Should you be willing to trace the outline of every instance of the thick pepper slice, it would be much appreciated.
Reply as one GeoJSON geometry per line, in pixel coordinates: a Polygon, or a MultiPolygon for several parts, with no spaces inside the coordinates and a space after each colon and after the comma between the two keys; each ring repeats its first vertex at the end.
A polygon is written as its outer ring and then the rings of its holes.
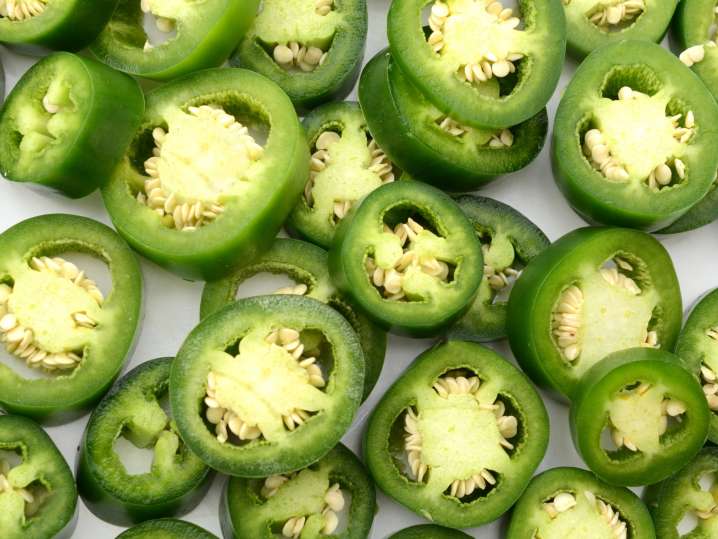
{"type": "Polygon", "coordinates": [[[118,535],[116,539],[218,539],[215,535],[192,523],[180,520],[167,518],[148,521],[133,527],[118,535]]]}

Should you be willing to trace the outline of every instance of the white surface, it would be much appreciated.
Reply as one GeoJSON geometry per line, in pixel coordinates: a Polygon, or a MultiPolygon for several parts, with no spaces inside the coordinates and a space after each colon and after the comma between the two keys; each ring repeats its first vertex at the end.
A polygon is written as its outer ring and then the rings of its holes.
{"type": "MultiPolygon", "coordinates": [[[[202,283],[188,283],[144,260],[142,264],[145,280],[145,314],[140,338],[128,368],[157,357],[174,355],[187,334],[197,323],[202,283]]],[[[553,240],[585,223],[574,214],[557,189],[552,178],[547,145],[537,160],[523,171],[503,178],[483,189],[481,193],[512,205],[533,220],[553,240]]],[[[697,231],[661,239],[672,255],[680,279],[685,305],[689,305],[705,291],[718,285],[718,276],[714,270],[718,263],[718,251],[715,247],[718,224],[714,223],[697,231]]],[[[55,212],[79,214],[110,224],[98,194],[80,201],[72,201],[50,193],[34,191],[21,184],[0,181],[0,231],[28,217],[55,212]]],[[[360,410],[355,422],[343,441],[358,453],[360,440],[368,415],[383,393],[417,355],[431,345],[429,340],[414,340],[390,336],[385,368],[376,389],[360,410]]],[[[567,407],[545,398],[552,424],[550,445],[541,469],[562,465],[583,466],[570,441],[567,407]]],[[[425,523],[423,519],[378,492],[379,511],[376,517],[371,538],[383,539],[392,533],[410,525],[425,523]]],[[[183,517],[219,535],[218,506],[223,477],[217,477],[208,496],[195,510],[183,517]]],[[[370,5],[370,21],[366,60],[386,46],[385,21],[389,0],[368,0],[370,5]]],[[[69,424],[46,429],[73,467],[78,444],[87,420],[86,416],[69,424]]],[[[114,538],[122,529],[100,521],[81,502],[79,522],[74,538],[114,538]]],[[[0,57],[5,67],[7,92],[33,60],[0,47],[0,57]]],[[[576,66],[569,60],[556,93],[549,105],[549,113],[552,121],[560,95],[576,66]]],[[[501,521],[469,532],[473,537],[500,538],[501,521]]],[[[491,347],[510,358],[508,343],[500,342],[491,347]]]]}

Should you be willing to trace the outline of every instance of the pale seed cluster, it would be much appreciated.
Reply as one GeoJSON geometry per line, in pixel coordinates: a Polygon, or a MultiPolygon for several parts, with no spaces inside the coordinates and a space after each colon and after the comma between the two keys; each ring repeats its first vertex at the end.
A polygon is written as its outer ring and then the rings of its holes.
{"type": "MultiPolygon", "coordinates": [[[[499,270],[487,264],[484,264],[484,277],[486,278],[489,285],[493,290],[498,291],[510,286],[512,278],[514,280],[519,277],[520,272],[511,267],[507,267],[501,270],[499,270]]],[[[482,244],[482,250],[484,254],[484,259],[485,261],[490,248],[487,244],[482,244]]]]}
{"type": "MultiPolygon", "coordinates": [[[[705,56],[705,47],[713,48],[717,46],[715,35],[713,31],[713,39],[709,39],[705,44],[701,44],[690,47],[680,53],[679,58],[684,64],[690,67],[704,60],[705,56]]],[[[714,9],[714,18],[718,19],[718,5],[714,9]]]]}
{"type": "Polygon", "coordinates": [[[7,478],[11,469],[9,463],[4,460],[0,459],[0,495],[4,492],[14,492],[20,495],[26,503],[31,504],[35,501],[35,499],[31,492],[25,488],[15,488],[12,486],[7,478]]]}
{"type": "MultiPolygon", "coordinates": [[[[704,393],[706,396],[710,409],[715,412],[718,412],[718,374],[704,362],[701,365],[700,371],[702,384],[704,393]]],[[[718,341],[718,327],[713,327],[706,330],[706,335],[712,339],[718,341]]]]}
{"type": "Polygon", "coordinates": [[[706,511],[694,511],[695,515],[699,518],[703,520],[707,520],[712,518],[718,516],[718,504],[715,504],[710,510],[706,511]]]}
{"type": "Polygon", "coordinates": [[[564,359],[569,362],[575,361],[581,353],[581,345],[579,336],[579,332],[582,325],[581,316],[584,299],[581,289],[577,285],[572,285],[562,292],[552,315],[552,331],[558,347],[564,359]]]}
{"type": "MultiPolygon", "coordinates": [[[[163,33],[168,34],[174,31],[176,25],[174,20],[169,18],[159,16],[155,16],[155,25],[158,30],[163,33]]],[[[152,13],[150,0],[141,0],[140,6],[142,12],[148,14],[152,13]]],[[[144,45],[144,51],[149,51],[155,47],[147,39],[144,45]]]]}
{"type": "MultiPolygon", "coordinates": [[[[584,491],[584,496],[595,508],[604,519],[611,529],[613,536],[617,539],[627,539],[628,535],[628,530],[626,522],[622,520],[619,511],[609,504],[597,498],[593,492],[589,491],[584,491]]],[[[561,492],[550,501],[543,504],[543,508],[552,520],[559,515],[572,509],[578,504],[575,496],[568,492],[561,492]]]]}
{"type": "Polygon", "coordinates": [[[598,9],[589,16],[589,21],[604,31],[616,26],[627,23],[634,20],[643,13],[646,7],[645,0],[621,0],[617,3],[607,4],[600,5],[598,9]]]}
{"type": "Polygon", "coordinates": [[[325,62],[328,53],[320,48],[315,46],[307,46],[296,41],[292,41],[285,44],[279,44],[274,47],[273,52],[273,57],[278,65],[287,70],[295,67],[304,72],[310,72],[314,70],[325,62]]]}
{"type": "Polygon", "coordinates": [[[332,11],[333,7],[333,0],[316,0],[315,5],[315,10],[316,14],[323,16],[327,15],[332,11]]]}
{"type": "MultiPolygon", "coordinates": [[[[444,131],[449,134],[456,137],[460,137],[471,131],[471,127],[461,124],[448,116],[441,116],[436,120],[436,124],[444,131]]],[[[512,132],[508,129],[503,129],[496,132],[489,140],[486,145],[491,148],[505,148],[512,147],[514,142],[514,137],[512,132]]]]}
{"type": "Polygon", "coordinates": [[[0,17],[17,21],[29,19],[44,12],[48,0],[0,0],[0,17]]]}

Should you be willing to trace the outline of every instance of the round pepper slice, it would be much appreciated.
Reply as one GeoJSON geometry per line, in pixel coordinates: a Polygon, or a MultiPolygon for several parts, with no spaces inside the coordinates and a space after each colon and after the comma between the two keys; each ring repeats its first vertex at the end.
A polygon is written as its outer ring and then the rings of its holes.
{"type": "Polygon", "coordinates": [[[388,17],[388,37],[393,58],[409,79],[438,109],[460,123],[475,127],[503,128],[516,125],[531,118],[543,109],[556,88],[564,61],[566,32],[561,0],[523,0],[520,5],[522,13],[516,14],[493,0],[396,0],[391,5],[388,17]],[[501,87],[501,95],[496,97],[482,90],[482,85],[497,78],[501,87]],[[431,3],[430,29],[426,32],[422,26],[424,8],[431,3]]]}
{"type": "Polygon", "coordinates": [[[668,226],[655,232],[658,234],[673,234],[686,232],[700,228],[713,222],[718,218],[718,190],[716,189],[718,183],[714,182],[711,186],[709,192],[697,203],[684,214],[668,226]]]}
{"type": "Polygon", "coordinates": [[[668,352],[646,348],[634,348],[613,353],[591,368],[586,374],[576,390],[570,413],[571,432],[576,448],[590,469],[600,478],[612,484],[632,486],[653,484],[666,478],[679,469],[699,451],[707,439],[710,413],[700,386],[678,357],[668,352]]]}
{"type": "Polygon", "coordinates": [[[131,528],[120,534],[116,539],[218,539],[215,535],[192,523],[180,520],[166,518],[168,519],[159,519],[145,522],[131,528]]]}
{"type": "Polygon", "coordinates": [[[338,536],[344,539],[364,539],[368,537],[377,507],[374,486],[361,463],[351,451],[339,444],[315,464],[291,474],[275,475],[260,479],[246,479],[235,477],[228,481],[221,504],[220,515],[224,538],[274,539],[279,530],[284,537],[309,537],[338,536]],[[338,532],[341,525],[345,530],[338,532]]]}
{"type": "Polygon", "coordinates": [[[679,58],[701,78],[714,97],[718,98],[718,51],[716,47],[714,27],[717,15],[715,11],[716,3],[712,0],[684,0],[679,3],[673,20],[672,31],[672,36],[681,52],[679,58]]]}
{"type": "Polygon", "coordinates": [[[392,535],[389,539],[470,539],[470,536],[458,530],[446,528],[434,525],[418,525],[400,531],[392,535]]]}
{"type": "Polygon", "coordinates": [[[251,71],[236,69],[213,69],[191,74],[148,93],[145,117],[127,153],[110,181],[103,189],[104,202],[116,228],[136,250],[158,264],[189,278],[215,279],[224,276],[240,263],[250,262],[268,248],[294,205],[307,180],[309,155],[303,131],[290,101],[277,85],[251,71]],[[261,146],[257,140],[266,140],[261,146]]]}
{"type": "Polygon", "coordinates": [[[347,321],[335,310],[314,299],[287,295],[246,298],[233,303],[205,319],[190,333],[173,364],[170,381],[170,397],[173,413],[183,440],[209,466],[223,473],[245,477],[263,477],[291,472],[310,465],[331,450],[348,428],[361,401],[364,384],[364,361],[358,338],[347,321]]]}
{"type": "Polygon", "coordinates": [[[34,421],[18,416],[2,415],[0,419],[0,483],[3,487],[0,491],[0,527],[3,539],[54,538],[67,539],[71,537],[77,521],[77,492],[71,470],[50,437],[34,421]]]}
{"type": "Polygon", "coordinates": [[[17,367],[0,363],[0,407],[10,412],[45,420],[64,421],[97,402],[119,374],[134,340],[140,315],[142,280],[138,262],[129,248],[113,230],[93,220],[76,216],[56,214],[32,218],[15,225],[0,235],[0,340],[8,351],[17,358],[17,367]],[[111,288],[102,292],[92,278],[93,274],[63,257],[75,253],[89,255],[106,264],[111,278],[111,288]]]}
{"type": "Polygon", "coordinates": [[[548,416],[542,400],[525,375],[493,351],[478,344],[458,341],[448,341],[423,353],[385,394],[370,418],[364,442],[365,460],[377,484],[385,493],[410,509],[440,525],[457,528],[478,526],[496,519],[508,510],[520,496],[545,453],[549,434],[548,416]]]}
{"type": "MultiPolygon", "coordinates": [[[[415,177],[443,189],[455,191],[471,191],[487,183],[496,176],[516,171],[528,165],[542,149],[548,129],[548,117],[545,109],[515,127],[503,129],[479,129],[462,125],[438,109],[412,85],[387,52],[381,52],[368,63],[363,72],[359,87],[359,97],[371,132],[377,142],[400,168],[415,177]]],[[[499,84],[487,84],[483,90],[496,98],[499,94],[499,84]]]]}
{"type": "Polygon", "coordinates": [[[660,46],[649,42],[626,41],[604,47],[593,54],[580,66],[559,104],[553,136],[553,162],[556,181],[573,208],[588,221],[647,229],[661,228],[676,220],[704,197],[713,182],[718,165],[718,154],[712,150],[718,145],[718,105],[699,79],[671,54],[660,46]]]}
{"type": "Polygon", "coordinates": [[[256,71],[276,82],[289,96],[293,103],[301,110],[310,110],[325,102],[344,98],[352,89],[360,72],[367,34],[368,17],[366,0],[345,0],[338,2],[331,0],[264,0],[260,11],[232,58],[231,63],[256,71]]]}
{"type": "Polygon", "coordinates": [[[204,287],[199,316],[203,319],[237,299],[240,286],[247,280],[261,273],[283,274],[289,276],[297,284],[276,290],[274,294],[289,294],[309,297],[327,303],[342,314],[349,322],[358,335],[365,359],[364,400],[368,397],[380,375],[383,366],[387,344],[386,333],[379,328],[337,291],[331,280],[327,266],[328,260],[326,251],[314,245],[297,240],[278,238],[269,250],[252,264],[241,266],[226,278],[208,283],[204,287]]]}
{"type": "Polygon", "coordinates": [[[655,532],[650,513],[638,497],[628,489],[607,484],[595,477],[592,473],[578,468],[558,467],[542,473],[534,478],[514,508],[505,539],[523,539],[563,537],[571,538],[588,537],[601,537],[643,539],[655,539],[655,532]]]}
{"type": "Polygon", "coordinates": [[[96,516],[117,525],[129,525],[150,519],[172,516],[189,512],[201,501],[210,485],[211,474],[209,468],[187,448],[180,438],[174,422],[161,407],[160,399],[167,394],[172,358],[164,358],[145,362],[125,375],[103,399],[94,411],[86,427],[80,449],[77,471],[78,488],[85,503],[96,516]],[[115,449],[115,443],[121,436],[137,447],[153,451],[153,460],[149,472],[135,474],[127,471],[115,449]]]}
{"type": "Polygon", "coordinates": [[[127,148],[141,120],[144,109],[144,97],[141,89],[136,81],[94,60],[69,53],[55,53],[41,60],[25,73],[10,94],[0,114],[0,171],[6,178],[17,181],[37,183],[60,191],[73,198],[86,196],[108,180],[127,148]]]}
{"type": "Polygon", "coordinates": [[[114,68],[134,75],[157,80],[167,80],[202,69],[220,66],[229,56],[253,21],[260,0],[204,0],[200,2],[177,2],[173,0],[120,0],[109,22],[89,49],[99,59],[114,68]],[[142,25],[146,16],[153,18],[161,39],[149,36],[142,25]]]}
{"type": "Polygon", "coordinates": [[[340,224],[334,244],[329,254],[329,268],[335,283],[383,327],[413,335],[432,335],[449,325],[467,309],[476,295],[482,276],[482,258],[480,244],[470,223],[450,197],[437,189],[419,182],[409,181],[386,184],[371,193],[340,224]]]}
{"type": "Polygon", "coordinates": [[[584,228],[572,232],[559,239],[530,261],[515,284],[509,299],[507,331],[512,351],[523,368],[536,383],[570,398],[575,396],[580,379],[588,369],[612,352],[639,346],[658,346],[666,350],[672,350],[680,331],[682,306],[679,284],[670,257],[664,247],[647,233],[626,229],[603,228],[584,228]]]}

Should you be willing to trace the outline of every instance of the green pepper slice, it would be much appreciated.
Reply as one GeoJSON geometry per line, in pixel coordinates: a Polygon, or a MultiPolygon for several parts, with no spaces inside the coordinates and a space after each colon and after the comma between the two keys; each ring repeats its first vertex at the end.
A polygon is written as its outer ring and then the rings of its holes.
{"type": "Polygon", "coordinates": [[[537,226],[521,213],[509,206],[493,199],[478,196],[464,195],[455,200],[473,226],[482,245],[484,269],[484,273],[476,299],[465,315],[454,324],[448,333],[452,338],[467,340],[490,341],[506,337],[507,303],[514,283],[524,267],[550,244],[549,240],[537,226]]]}
{"type": "Polygon", "coordinates": [[[684,214],[668,226],[655,232],[658,234],[673,234],[686,232],[700,228],[713,222],[718,218],[718,190],[715,189],[718,185],[715,181],[710,188],[709,192],[697,203],[684,214]]]}
{"type": "Polygon", "coordinates": [[[458,530],[446,528],[434,525],[417,525],[400,531],[390,536],[390,539],[470,539],[470,536],[458,530]]]}
{"type": "Polygon", "coordinates": [[[179,436],[174,422],[161,407],[160,399],[167,394],[172,358],[164,358],[145,362],[125,375],[103,399],[94,411],[86,427],[80,449],[77,471],[77,481],[80,494],[88,508],[99,518],[117,525],[130,525],[150,519],[173,516],[190,511],[201,501],[210,485],[211,476],[209,468],[196,456],[190,452],[179,436]],[[115,443],[121,436],[137,447],[154,451],[150,470],[145,473],[131,473],[126,470],[115,447],[115,443]]]}
{"type": "Polygon", "coordinates": [[[327,252],[317,246],[297,240],[278,238],[269,250],[253,263],[239,267],[231,274],[223,279],[207,283],[203,290],[199,317],[203,319],[237,299],[240,286],[247,280],[261,273],[283,274],[289,276],[296,284],[278,289],[274,294],[289,294],[309,297],[326,303],[341,313],[349,322],[358,335],[365,359],[364,400],[370,394],[378,379],[383,366],[387,343],[386,333],[379,328],[337,291],[329,276],[327,252]]]}
{"type": "Polygon", "coordinates": [[[678,6],[673,20],[672,33],[676,46],[681,50],[679,58],[699,76],[713,95],[718,98],[718,49],[716,49],[715,32],[714,27],[717,15],[715,11],[716,3],[712,0],[683,0],[678,6]]]}
{"type": "Polygon", "coordinates": [[[204,0],[200,1],[152,0],[120,0],[118,5],[107,25],[89,49],[99,59],[114,68],[134,75],[157,80],[168,80],[202,69],[220,66],[229,56],[253,21],[260,0],[204,0]],[[153,18],[161,39],[156,39],[148,34],[142,25],[146,15],[153,18]]]}
{"type": "Polygon", "coordinates": [[[259,13],[231,59],[231,63],[253,70],[273,80],[287,93],[294,104],[301,110],[310,110],[325,102],[344,98],[352,89],[360,72],[367,34],[368,17],[366,0],[343,0],[339,3],[332,0],[264,0],[259,13]]]}
{"type": "Polygon", "coordinates": [[[575,393],[570,412],[571,432],[576,448],[590,469],[600,478],[612,484],[627,486],[648,485],[663,480],[679,469],[699,451],[707,439],[710,417],[710,412],[700,385],[676,355],[664,351],[646,348],[634,348],[613,353],[591,368],[584,376],[575,393]]]}
{"type": "Polygon", "coordinates": [[[553,165],[557,184],[574,209],[588,221],[653,230],[666,226],[677,219],[703,198],[709,190],[718,168],[718,154],[712,150],[718,145],[718,105],[700,80],[676,58],[660,46],[649,42],[626,41],[604,47],[590,56],[579,68],[560,102],[556,117],[553,140],[553,165]]]}
{"type": "Polygon", "coordinates": [[[370,418],[364,441],[365,461],[378,486],[388,495],[415,512],[440,525],[457,528],[473,527],[495,520],[509,509],[520,496],[546,451],[549,431],[548,417],[542,400],[525,375],[496,353],[476,343],[448,341],[423,353],[385,394],[370,418]]]}
{"type": "Polygon", "coordinates": [[[262,477],[290,472],[309,465],[325,455],[339,440],[351,423],[361,400],[364,384],[364,361],[358,338],[347,321],[336,311],[318,300],[290,295],[276,295],[242,299],[229,305],[205,319],[189,335],[173,363],[170,381],[170,398],[175,421],[184,442],[209,466],[223,473],[245,477],[262,477]]]}
{"type": "Polygon", "coordinates": [[[221,504],[220,515],[224,538],[274,539],[278,533],[285,537],[299,537],[308,538],[328,536],[346,539],[368,539],[376,508],[375,489],[362,464],[352,452],[339,443],[334,449],[312,466],[290,474],[281,474],[259,479],[231,478],[227,483],[221,504]]]}
{"type": "Polygon", "coordinates": [[[189,522],[176,519],[166,518],[144,522],[133,527],[121,533],[116,539],[218,539],[217,536],[198,526],[189,522]]]}
{"type": "Polygon", "coordinates": [[[277,85],[256,73],[239,69],[213,69],[192,74],[149,92],[144,120],[129,149],[112,178],[102,191],[104,202],[117,230],[137,250],[152,261],[185,277],[212,280],[224,276],[240,263],[250,262],[268,248],[294,205],[307,180],[309,155],[303,131],[290,101],[277,85]],[[266,139],[262,145],[256,141],[266,139]]]}
{"type": "Polygon", "coordinates": [[[69,53],[59,52],[42,59],[23,75],[10,94],[0,114],[0,172],[9,180],[37,183],[60,191],[73,198],[86,196],[108,180],[127,148],[141,120],[144,109],[144,97],[137,81],[94,60],[69,53]]]}
{"type": "Polygon", "coordinates": [[[66,420],[97,402],[117,377],[134,340],[140,315],[142,279],[138,262],[124,241],[109,227],[87,218],[56,214],[31,218],[8,229],[0,235],[0,340],[8,351],[17,358],[17,365],[0,363],[0,407],[9,412],[44,420],[66,420]],[[63,257],[77,253],[92,256],[107,265],[111,279],[111,288],[102,292],[94,280],[92,272],[86,274],[81,263],[75,264],[63,257]]]}
{"type": "Polygon", "coordinates": [[[556,88],[564,61],[566,32],[564,15],[560,0],[520,0],[517,14],[493,0],[397,0],[391,3],[388,18],[388,37],[393,58],[410,81],[441,111],[456,121],[474,127],[503,128],[516,125],[534,116],[543,109],[556,88]],[[499,79],[502,93],[498,97],[482,90],[485,82],[499,79]],[[428,32],[422,26],[422,15],[425,7],[431,4],[428,32]]]}
{"type": "Polygon", "coordinates": [[[67,539],[71,537],[77,521],[77,492],[71,470],[50,437],[32,420],[20,416],[2,415],[0,419],[0,502],[0,528],[4,539],[52,538],[67,539]]]}
{"type": "Polygon", "coordinates": [[[522,367],[536,383],[570,398],[575,396],[580,379],[588,369],[612,352],[639,346],[656,347],[671,351],[680,332],[682,304],[679,285],[670,256],[662,245],[647,233],[626,229],[603,228],[582,228],[562,237],[529,262],[514,286],[508,302],[508,335],[512,351],[522,367]]]}
{"type": "Polygon", "coordinates": [[[415,181],[388,183],[370,193],[340,224],[329,258],[330,272],[339,289],[348,295],[378,323],[390,330],[415,335],[432,335],[449,325],[466,311],[476,295],[482,276],[482,257],[480,244],[471,224],[451,198],[434,187],[415,181]]]}

